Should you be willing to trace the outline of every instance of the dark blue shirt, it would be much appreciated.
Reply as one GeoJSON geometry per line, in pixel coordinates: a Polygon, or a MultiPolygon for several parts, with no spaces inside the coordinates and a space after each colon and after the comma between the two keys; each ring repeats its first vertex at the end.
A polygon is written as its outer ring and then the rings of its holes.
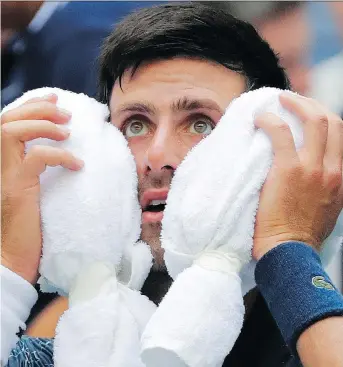
{"type": "Polygon", "coordinates": [[[2,107],[13,101],[26,91],[42,87],[57,87],[79,93],[84,93],[90,96],[95,97],[97,90],[98,68],[97,61],[101,45],[105,37],[109,35],[114,28],[116,23],[131,12],[138,8],[151,6],[159,2],[125,1],[92,1],[88,2],[78,1],[71,1],[66,5],[57,9],[38,32],[33,33],[28,30],[19,35],[17,39],[7,46],[2,52],[1,82],[2,96],[2,107]]]}

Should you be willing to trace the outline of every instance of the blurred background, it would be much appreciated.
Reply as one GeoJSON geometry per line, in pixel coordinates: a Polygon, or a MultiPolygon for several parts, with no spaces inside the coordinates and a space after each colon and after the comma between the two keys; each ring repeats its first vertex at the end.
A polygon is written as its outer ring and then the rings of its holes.
{"type": "MultiPolygon", "coordinates": [[[[330,2],[298,1],[224,1],[222,2],[211,2],[212,6],[222,7],[228,10],[237,17],[253,24],[257,30],[279,56],[282,65],[287,71],[294,91],[316,99],[325,105],[331,110],[343,117],[343,1],[330,2]]],[[[327,269],[333,281],[338,288],[343,292],[343,250],[340,255],[335,258],[327,269]]]]}
{"type": "MultiPolygon", "coordinates": [[[[77,1],[66,2],[40,1],[1,1],[1,106],[6,105],[28,90],[45,86],[57,87],[94,96],[97,90],[97,59],[101,43],[120,19],[135,9],[154,5],[160,2],[114,1],[91,1],[87,2],[77,1]]],[[[280,57],[281,63],[288,73],[294,90],[304,95],[315,98],[343,117],[343,2],[285,1],[212,1],[202,3],[227,10],[237,17],[252,23],[280,57]]],[[[36,336],[53,336],[57,320],[66,307],[66,300],[62,298],[56,299],[54,295],[40,295],[39,300],[30,317],[31,325],[27,332],[36,336]]],[[[343,291],[343,255],[341,254],[329,266],[328,271],[335,285],[343,291]]]]}

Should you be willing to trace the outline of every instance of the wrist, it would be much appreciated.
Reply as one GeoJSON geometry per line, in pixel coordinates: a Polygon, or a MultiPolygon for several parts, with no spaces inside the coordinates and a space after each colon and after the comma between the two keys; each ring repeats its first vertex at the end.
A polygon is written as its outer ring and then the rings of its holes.
{"type": "Polygon", "coordinates": [[[343,315],[343,297],[332,284],[330,279],[323,269],[318,255],[310,246],[300,242],[288,242],[276,247],[264,255],[257,263],[255,273],[256,283],[266,302],[286,342],[296,355],[296,343],[301,333],[313,324],[328,317],[339,315],[343,315]]]}
{"type": "Polygon", "coordinates": [[[263,238],[254,238],[254,243],[252,253],[253,258],[258,261],[271,250],[279,246],[288,242],[302,243],[315,250],[319,249],[320,245],[317,245],[317,242],[313,240],[310,236],[302,234],[292,234],[284,233],[286,234],[275,235],[263,238]]]}

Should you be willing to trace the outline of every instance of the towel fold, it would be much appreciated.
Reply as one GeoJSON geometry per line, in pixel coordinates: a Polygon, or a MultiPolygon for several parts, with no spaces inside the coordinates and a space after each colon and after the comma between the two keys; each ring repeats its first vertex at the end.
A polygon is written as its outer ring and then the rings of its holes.
{"type": "MultiPolygon", "coordinates": [[[[41,176],[41,207],[43,246],[39,283],[44,291],[56,291],[69,297],[69,308],[62,316],[58,324],[54,350],[54,362],[57,367],[132,367],[183,366],[212,367],[221,366],[225,357],[230,351],[240,332],[244,316],[243,295],[255,285],[253,274],[255,265],[251,258],[255,216],[258,207],[259,193],[271,165],[273,156],[271,144],[264,132],[254,127],[254,115],[263,112],[273,112],[289,124],[298,150],[303,140],[301,123],[295,116],[283,109],[279,102],[280,89],[266,88],[244,94],[232,102],[214,131],[191,151],[176,171],[168,197],[162,225],[161,237],[167,269],[175,281],[158,308],[139,292],[151,268],[153,258],[147,244],[139,241],[141,212],[137,196],[137,176],[135,162],[121,132],[106,121],[108,113],[107,107],[88,97],[54,88],[41,88],[27,93],[4,110],[16,107],[30,98],[55,93],[59,96],[57,105],[72,112],[72,117],[68,125],[72,133],[66,141],[56,142],[45,139],[38,139],[26,145],[28,149],[37,144],[57,146],[68,150],[85,161],[85,167],[79,172],[72,172],[60,167],[49,167],[41,176]]],[[[338,251],[343,236],[342,213],[333,232],[324,244],[323,257],[324,265],[338,251]]]]}
{"type": "Polygon", "coordinates": [[[6,108],[11,109],[34,97],[40,97],[54,92],[58,97],[57,106],[70,111],[73,115],[67,125],[71,131],[70,137],[62,143],[46,139],[37,139],[27,144],[27,150],[36,145],[56,146],[68,150],[85,162],[83,169],[77,172],[58,167],[48,167],[40,177],[41,191],[41,212],[43,253],[40,264],[40,286],[43,291],[57,291],[63,295],[69,295],[70,307],[59,320],[54,346],[54,362],[57,367],[78,366],[124,366],[141,367],[139,338],[145,325],[155,308],[154,304],[138,292],[146,279],[152,264],[151,252],[146,244],[137,241],[140,235],[141,211],[138,201],[136,166],[126,140],[118,129],[107,121],[108,107],[82,94],[77,94],[55,88],[40,88],[26,93],[6,108]]]}
{"type": "Polygon", "coordinates": [[[101,263],[94,263],[79,274],[69,297],[69,310],[62,315],[57,328],[57,333],[54,346],[54,358],[56,367],[82,366],[93,367],[105,366],[112,367],[143,367],[139,352],[140,348],[140,337],[149,319],[157,307],[136,290],[132,290],[119,282],[113,270],[101,263]]]}
{"type": "MultiPolygon", "coordinates": [[[[173,285],[150,320],[142,336],[142,358],[148,367],[157,366],[189,366],[206,367],[221,366],[225,357],[230,351],[241,329],[244,313],[242,296],[254,286],[254,264],[251,260],[255,217],[258,205],[260,191],[272,163],[273,155],[271,142],[262,130],[255,127],[254,118],[258,113],[271,112],[282,118],[290,127],[298,150],[303,142],[302,126],[298,118],[283,108],[279,101],[280,90],[272,88],[262,88],[242,95],[231,103],[214,131],[196,146],[192,150],[177,169],[170,188],[163,220],[161,237],[166,266],[174,281],[173,285]],[[244,282],[241,288],[241,278],[244,282]]],[[[326,260],[334,255],[342,242],[343,235],[341,215],[334,231],[324,244],[326,260]]]]}

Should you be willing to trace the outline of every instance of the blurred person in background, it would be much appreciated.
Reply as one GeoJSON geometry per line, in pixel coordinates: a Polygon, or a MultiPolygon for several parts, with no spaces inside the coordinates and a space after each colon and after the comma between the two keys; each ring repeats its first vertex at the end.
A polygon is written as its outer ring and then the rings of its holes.
{"type": "Polygon", "coordinates": [[[217,2],[217,6],[223,6],[235,16],[245,21],[252,23],[262,37],[269,43],[271,47],[280,59],[280,63],[286,70],[292,86],[292,89],[300,94],[307,95],[309,87],[310,59],[309,54],[310,40],[310,29],[306,17],[306,12],[305,3],[300,1],[266,1],[262,2],[256,1],[231,1],[229,2],[217,2]]]}
{"type": "MultiPolygon", "coordinates": [[[[97,90],[97,83],[98,71],[97,60],[102,42],[112,31],[115,23],[135,9],[156,2],[101,2],[19,1],[1,1],[1,106],[7,105],[28,90],[43,87],[55,87],[89,95],[95,97],[97,90]]],[[[43,314],[47,313],[48,317],[42,319],[37,325],[33,324],[32,329],[28,329],[33,335],[50,336],[55,327],[56,311],[67,303],[63,298],[59,298],[54,301],[54,307],[49,307],[43,314]]],[[[53,294],[39,293],[39,300],[33,309],[28,321],[29,324],[42,310],[49,303],[57,296],[53,294]]]]}
{"type": "Polygon", "coordinates": [[[333,111],[343,116],[343,4],[342,0],[337,2],[328,2],[326,5],[330,10],[340,37],[340,52],[327,59],[322,61],[313,68],[311,76],[311,90],[310,94],[333,111]]]}
{"type": "MultiPolygon", "coordinates": [[[[338,114],[343,118],[343,4],[342,0],[337,2],[328,2],[326,5],[331,13],[331,17],[333,20],[340,37],[340,52],[315,65],[311,73],[310,91],[309,95],[325,105],[331,110],[338,114]]],[[[341,258],[336,259],[328,266],[328,271],[331,277],[338,287],[339,285],[343,293],[343,249],[341,250],[341,258]]]]}
{"type": "Polygon", "coordinates": [[[1,103],[2,107],[20,96],[23,92],[40,87],[57,87],[75,92],[84,93],[94,97],[96,93],[97,75],[97,59],[101,42],[111,31],[115,23],[131,11],[141,6],[140,2],[92,2],[28,1],[1,1],[1,57],[2,61],[1,72],[1,103]]]}
{"type": "MultiPolygon", "coordinates": [[[[343,52],[321,63],[313,68],[311,64],[312,38],[311,24],[307,12],[307,2],[295,1],[267,1],[263,2],[253,1],[215,2],[216,6],[225,8],[240,19],[252,23],[261,35],[278,55],[280,59],[280,63],[285,69],[292,85],[292,89],[300,94],[311,96],[327,106],[331,110],[338,114],[343,115],[343,52]]],[[[342,260],[339,256],[329,264],[327,270],[336,286],[343,291],[342,260]]],[[[337,22],[337,27],[341,30],[343,46],[343,2],[331,2],[327,5],[332,12],[332,16],[337,22]]]]}

